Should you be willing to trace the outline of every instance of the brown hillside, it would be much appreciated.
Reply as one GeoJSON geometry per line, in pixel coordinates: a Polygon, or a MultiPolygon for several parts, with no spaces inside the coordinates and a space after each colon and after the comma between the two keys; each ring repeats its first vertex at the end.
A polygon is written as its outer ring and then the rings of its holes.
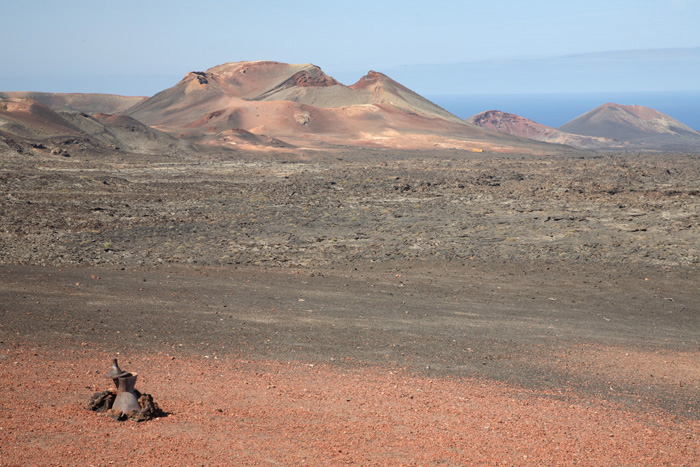
{"type": "Polygon", "coordinates": [[[32,99],[15,97],[15,98],[0,99],[0,131],[8,135],[24,138],[37,139],[43,139],[62,136],[83,136],[82,131],[72,125],[50,108],[32,99]]]}
{"type": "Polygon", "coordinates": [[[227,146],[231,143],[231,130],[241,130],[282,140],[298,147],[313,147],[321,144],[420,149],[437,148],[516,152],[551,152],[552,148],[540,143],[485,130],[465,123],[455,116],[384,75],[372,71],[351,86],[344,86],[312,64],[296,65],[265,61],[229,63],[211,68],[204,72],[190,72],[176,85],[136,105],[126,113],[151,126],[196,140],[227,146]]]}
{"type": "Polygon", "coordinates": [[[643,148],[658,149],[677,149],[700,150],[700,134],[680,122],[665,114],[650,108],[636,105],[622,105],[611,103],[607,103],[590,111],[559,127],[559,130],[581,135],[604,137],[627,142],[631,145],[643,148]]]}
{"type": "Polygon", "coordinates": [[[490,110],[467,118],[467,122],[484,128],[526,138],[552,143],[563,144],[582,149],[597,149],[620,148],[625,144],[608,138],[590,136],[576,135],[558,130],[517,115],[495,110],[490,110]]]}
{"type": "Polygon", "coordinates": [[[195,150],[192,144],[178,139],[170,135],[147,126],[128,116],[114,116],[98,113],[94,117],[82,112],[68,111],[57,112],[38,102],[28,98],[0,99],[0,139],[17,153],[46,154],[68,156],[74,154],[108,154],[124,151],[135,154],[180,154],[195,150]]]}
{"type": "Polygon", "coordinates": [[[0,92],[0,98],[30,98],[56,111],[70,110],[88,113],[90,114],[99,112],[112,114],[122,112],[144,100],[147,97],[113,95],[109,94],[83,93],[57,93],[35,92],[0,92]]]}

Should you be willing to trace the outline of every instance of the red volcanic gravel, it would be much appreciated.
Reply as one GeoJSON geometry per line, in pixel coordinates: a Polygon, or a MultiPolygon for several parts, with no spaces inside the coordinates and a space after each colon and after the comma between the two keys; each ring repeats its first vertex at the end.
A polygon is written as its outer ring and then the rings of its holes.
{"type": "Polygon", "coordinates": [[[131,354],[117,356],[122,369],[140,373],[136,388],[151,394],[167,415],[149,422],[118,422],[84,408],[93,392],[110,388],[111,382],[101,377],[109,368],[112,355],[85,346],[79,350],[36,348],[23,344],[0,350],[0,465],[498,465],[516,466],[537,465],[604,465],[683,466],[700,465],[700,421],[680,418],[664,413],[631,411],[608,401],[577,398],[576,394],[542,393],[494,382],[470,379],[434,378],[375,367],[340,368],[323,364],[260,362],[210,356],[183,356],[131,354]]]}

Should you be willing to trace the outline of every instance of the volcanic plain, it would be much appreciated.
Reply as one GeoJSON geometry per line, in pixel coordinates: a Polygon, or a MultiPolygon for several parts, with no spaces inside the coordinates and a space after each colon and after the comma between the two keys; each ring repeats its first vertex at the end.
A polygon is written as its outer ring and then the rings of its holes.
{"type": "Polygon", "coordinates": [[[169,156],[74,152],[72,156],[4,153],[0,174],[0,465],[108,465],[124,462],[151,465],[693,465],[700,456],[700,156],[684,154],[605,154],[571,151],[561,155],[475,153],[467,151],[347,150],[282,153],[181,153],[169,156]],[[140,373],[136,388],[152,394],[166,416],[145,423],[118,422],[84,409],[92,393],[112,384],[102,377],[115,355],[124,369],[140,373]]]}
{"type": "Polygon", "coordinates": [[[467,123],[385,75],[372,71],[347,87],[312,65],[258,61],[230,63],[186,75],[179,83],[148,98],[90,94],[7,93],[0,98],[0,465],[680,465],[696,465],[700,454],[700,166],[697,132],[651,109],[607,104],[571,122],[573,135],[503,113],[487,113],[479,122],[502,133],[467,123]],[[93,395],[113,386],[105,374],[116,356],[122,369],[138,374],[137,389],[153,396],[163,415],[147,422],[121,421],[85,409],[93,395]]]}

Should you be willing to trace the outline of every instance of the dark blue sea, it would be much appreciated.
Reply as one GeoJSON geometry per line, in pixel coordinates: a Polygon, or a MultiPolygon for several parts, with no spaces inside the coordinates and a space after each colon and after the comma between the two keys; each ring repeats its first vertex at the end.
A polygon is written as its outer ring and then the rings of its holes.
{"type": "Polygon", "coordinates": [[[697,131],[700,131],[700,91],[687,91],[685,92],[654,92],[564,93],[540,94],[486,94],[464,95],[434,95],[426,97],[457,116],[465,118],[487,110],[498,110],[518,115],[555,128],[605,103],[611,102],[624,105],[640,105],[653,108],[672,117],[697,131]]]}

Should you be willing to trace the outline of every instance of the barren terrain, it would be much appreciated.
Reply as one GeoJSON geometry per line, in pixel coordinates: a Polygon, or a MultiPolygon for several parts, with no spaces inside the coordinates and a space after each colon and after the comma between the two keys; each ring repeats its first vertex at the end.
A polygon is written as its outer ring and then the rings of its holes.
{"type": "Polygon", "coordinates": [[[481,127],[536,140],[568,145],[576,148],[623,152],[641,151],[646,152],[690,152],[697,153],[700,149],[700,133],[667,115],[651,108],[637,105],[622,105],[607,103],[592,110],[570,121],[556,129],[543,125],[517,115],[494,110],[484,112],[470,117],[465,121],[481,127]]]}
{"type": "Polygon", "coordinates": [[[697,465],[700,447],[700,156],[683,154],[530,156],[444,152],[430,153],[352,150],[263,158],[259,155],[130,156],[6,154],[0,158],[0,465],[106,465],[124,462],[147,465],[697,465]],[[167,416],[146,423],[118,422],[83,409],[92,393],[112,384],[101,377],[116,353],[123,368],[140,373],[137,388],[152,394],[167,416]]]}
{"type": "Polygon", "coordinates": [[[179,83],[137,104],[124,112],[146,124],[187,140],[223,148],[250,149],[249,132],[260,138],[254,144],[271,148],[290,145],[298,148],[367,147],[397,150],[412,149],[433,150],[442,148],[464,150],[545,154],[555,150],[565,151],[570,149],[480,128],[469,124],[385,75],[371,70],[351,86],[342,85],[313,64],[289,64],[266,61],[228,63],[213,67],[203,72],[189,72],[179,83]]]}
{"type": "Polygon", "coordinates": [[[478,114],[466,119],[467,122],[481,127],[514,135],[552,143],[563,144],[578,148],[595,149],[606,149],[611,150],[616,144],[619,149],[623,148],[624,144],[611,139],[593,136],[587,136],[564,132],[517,115],[495,110],[490,110],[478,114]]]}

